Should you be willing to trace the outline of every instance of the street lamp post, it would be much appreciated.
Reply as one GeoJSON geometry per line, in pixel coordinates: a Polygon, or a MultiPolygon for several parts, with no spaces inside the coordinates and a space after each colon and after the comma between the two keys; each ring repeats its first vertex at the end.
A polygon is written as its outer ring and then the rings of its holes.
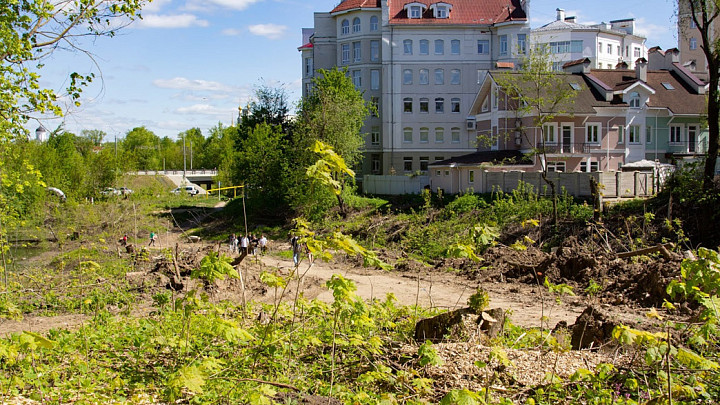
{"type": "Polygon", "coordinates": [[[183,184],[187,183],[186,182],[186,149],[185,140],[185,136],[183,133],[183,184]]]}

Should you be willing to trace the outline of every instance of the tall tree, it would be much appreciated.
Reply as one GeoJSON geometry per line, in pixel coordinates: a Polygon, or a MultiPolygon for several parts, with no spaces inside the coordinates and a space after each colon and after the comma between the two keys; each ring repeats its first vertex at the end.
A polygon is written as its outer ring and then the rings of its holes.
{"type": "Polygon", "coordinates": [[[234,183],[246,185],[247,194],[250,198],[262,202],[261,206],[276,208],[281,207],[285,200],[285,187],[287,163],[285,154],[285,138],[280,126],[275,126],[265,123],[260,123],[249,134],[246,139],[241,140],[234,162],[234,183]]]}
{"type": "Polygon", "coordinates": [[[255,89],[254,99],[248,104],[245,111],[243,111],[239,119],[239,124],[242,133],[246,134],[250,131],[255,129],[258,124],[265,123],[271,125],[280,126],[283,130],[287,128],[289,107],[288,107],[287,94],[284,87],[271,87],[266,84],[262,84],[255,89]]]}
{"type": "Polygon", "coordinates": [[[121,144],[128,160],[134,163],[135,169],[140,170],[157,170],[161,169],[162,161],[161,163],[159,148],[160,138],[151,131],[143,126],[134,128],[126,133],[125,138],[121,144]]]}
{"type": "Polygon", "coordinates": [[[329,145],[336,153],[340,155],[349,167],[353,167],[359,163],[362,156],[361,152],[364,142],[360,131],[369,112],[369,103],[364,100],[362,94],[356,89],[351,80],[347,75],[347,69],[340,70],[336,66],[331,70],[319,70],[320,75],[313,80],[313,91],[301,103],[300,119],[301,133],[308,143],[306,147],[312,146],[315,140],[319,140],[329,145]]]}
{"type": "Polygon", "coordinates": [[[714,173],[717,162],[720,133],[720,90],[718,86],[720,82],[720,27],[718,17],[720,13],[720,0],[678,0],[679,18],[688,18],[693,20],[699,31],[702,42],[700,46],[707,60],[708,78],[708,116],[708,151],[703,174],[703,190],[710,190],[713,186],[714,173]],[[686,16],[686,11],[691,14],[686,16]]]}
{"type": "MultiPolygon", "coordinates": [[[[545,124],[554,120],[557,116],[571,114],[573,101],[579,91],[566,84],[566,74],[553,72],[549,51],[546,47],[539,46],[530,49],[527,55],[521,62],[522,67],[519,71],[500,74],[496,76],[496,81],[502,92],[507,95],[519,118],[524,117],[533,117],[532,127],[539,129],[540,133],[540,147],[534,150],[534,154],[541,159],[542,177],[545,183],[550,187],[553,206],[553,220],[556,224],[558,219],[557,196],[557,186],[548,176],[548,166],[546,142],[545,124]]],[[[515,128],[520,132],[529,144],[535,144],[529,136],[527,128],[515,128]]]]}

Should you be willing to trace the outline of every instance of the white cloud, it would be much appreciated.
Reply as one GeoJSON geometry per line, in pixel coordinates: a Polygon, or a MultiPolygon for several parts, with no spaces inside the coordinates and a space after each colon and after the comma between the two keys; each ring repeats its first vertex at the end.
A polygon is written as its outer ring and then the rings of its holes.
{"type": "Polygon", "coordinates": [[[256,25],[250,25],[248,28],[251,33],[258,36],[262,36],[266,37],[270,39],[279,39],[283,37],[288,28],[287,26],[274,24],[258,24],[256,25]]]}
{"type": "Polygon", "coordinates": [[[156,13],[160,11],[165,5],[169,4],[173,0],[152,0],[152,1],[143,5],[142,9],[142,13],[156,13]]]}
{"type": "Polygon", "coordinates": [[[229,92],[233,90],[231,87],[218,82],[202,80],[193,80],[181,77],[176,77],[172,79],[157,79],[152,82],[154,86],[161,88],[198,91],[221,92],[229,92]]]}
{"type": "Polygon", "coordinates": [[[206,10],[212,7],[242,11],[251,5],[258,2],[263,0],[188,0],[186,7],[189,10],[206,10]]]}
{"type": "Polygon", "coordinates": [[[666,25],[660,25],[649,22],[646,18],[641,17],[636,19],[635,32],[636,34],[647,38],[647,46],[650,47],[660,44],[667,46],[678,46],[672,42],[674,42],[673,35],[675,32],[675,27],[668,24],[666,25]]]}
{"type": "Polygon", "coordinates": [[[190,14],[162,15],[151,14],[143,16],[143,19],[137,22],[137,26],[145,28],[186,28],[194,26],[207,27],[209,24],[207,20],[198,19],[197,16],[190,14]]]}
{"type": "Polygon", "coordinates": [[[238,36],[242,34],[243,32],[242,30],[234,29],[223,29],[221,33],[226,36],[238,36]]]}
{"type": "Polygon", "coordinates": [[[220,108],[207,104],[197,104],[187,107],[181,107],[175,110],[175,113],[184,115],[189,114],[201,115],[216,116],[225,116],[229,114],[232,114],[233,110],[231,109],[220,108]]]}

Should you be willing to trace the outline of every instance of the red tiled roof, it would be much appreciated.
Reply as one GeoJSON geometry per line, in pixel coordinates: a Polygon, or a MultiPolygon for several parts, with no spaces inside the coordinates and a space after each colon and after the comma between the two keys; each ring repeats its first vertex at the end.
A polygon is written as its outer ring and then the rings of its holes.
{"type": "Polygon", "coordinates": [[[571,67],[573,66],[582,64],[590,60],[587,58],[583,58],[572,61],[570,61],[568,62],[563,65],[563,68],[571,67]]]}
{"type": "MultiPolygon", "coordinates": [[[[443,19],[434,18],[430,6],[440,0],[389,0],[389,6],[390,24],[419,25],[482,24],[493,24],[512,21],[527,21],[527,16],[521,6],[520,0],[446,0],[447,3],[452,4],[452,9],[449,14],[449,18],[443,19]],[[421,19],[409,19],[403,7],[410,2],[425,4],[427,8],[421,19]]],[[[346,2],[362,2],[359,0],[346,0],[346,2]]]]}
{"type": "Polygon", "coordinates": [[[312,43],[308,43],[298,48],[298,50],[308,49],[312,49],[313,48],[313,44],[312,43]]]}
{"type": "Polygon", "coordinates": [[[331,11],[331,13],[334,13],[351,10],[351,9],[366,8],[381,8],[380,0],[344,0],[331,11]]]}
{"type": "Polygon", "coordinates": [[[496,68],[510,68],[511,70],[515,66],[513,62],[496,62],[496,68]]]}

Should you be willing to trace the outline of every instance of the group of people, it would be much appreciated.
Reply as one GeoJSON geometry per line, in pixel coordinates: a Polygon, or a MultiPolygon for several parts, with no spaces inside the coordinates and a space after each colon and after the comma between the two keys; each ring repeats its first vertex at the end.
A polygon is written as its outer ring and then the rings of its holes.
{"type": "Polygon", "coordinates": [[[290,242],[291,247],[293,255],[293,261],[296,268],[299,264],[300,260],[300,255],[304,253],[307,254],[310,265],[312,265],[314,261],[312,252],[311,252],[306,243],[301,242],[300,237],[296,235],[291,237],[290,242]]]}
{"type": "Polygon", "coordinates": [[[247,255],[251,254],[256,255],[259,248],[261,254],[264,255],[267,250],[268,240],[264,234],[257,238],[254,234],[246,235],[241,235],[239,238],[235,233],[229,236],[229,250],[233,253],[244,253],[247,255]]]}

